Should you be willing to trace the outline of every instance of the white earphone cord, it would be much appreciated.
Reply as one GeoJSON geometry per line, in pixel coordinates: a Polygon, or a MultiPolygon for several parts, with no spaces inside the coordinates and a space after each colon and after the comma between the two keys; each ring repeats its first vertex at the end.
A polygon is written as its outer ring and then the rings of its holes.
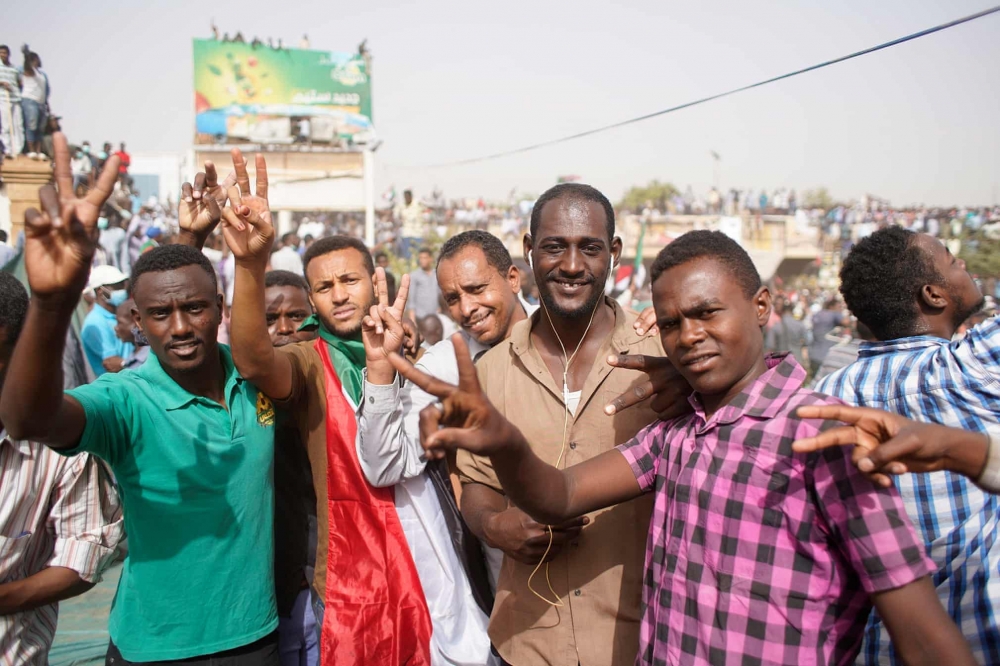
{"type": "MultiPolygon", "coordinates": [[[[568,422],[570,414],[568,402],[568,373],[570,365],[579,351],[590,330],[597,311],[604,298],[598,298],[585,331],[572,355],[567,358],[565,347],[559,334],[556,330],[542,298],[538,301],[562,350],[564,363],[563,375],[564,422],[561,447],[555,467],[560,470],[567,442],[568,422]]],[[[538,598],[554,607],[561,607],[565,605],[559,600],[559,596],[553,589],[549,574],[549,563],[545,561],[553,545],[554,537],[551,525],[546,526],[549,536],[549,542],[541,560],[529,576],[527,583],[529,590],[538,598]],[[541,567],[545,562],[545,572],[548,589],[556,600],[554,601],[537,592],[532,585],[532,580],[541,567]]],[[[528,259],[529,268],[533,266],[530,253],[528,259]]],[[[603,297],[603,284],[601,288],[603,297]]]]}

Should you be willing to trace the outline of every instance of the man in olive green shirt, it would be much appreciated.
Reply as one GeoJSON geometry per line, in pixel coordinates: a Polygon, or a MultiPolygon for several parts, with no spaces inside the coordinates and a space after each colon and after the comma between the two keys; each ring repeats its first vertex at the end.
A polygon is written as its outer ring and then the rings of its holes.
{"type": "MultiPolygon", "coordinates": [[[[74,198],[65,136],[55,135],[57,193],[49,184],[39,191],[45,214],[30,209],[26,215],[25,265],[32,296],[25,325],[8,370],[8,385],[19,387],[0,396],[0,418],[12,437],[39,441],[66,455],[87,451],[104,459],[113,469],[122,495],[130,547],[111,613],[108,663],[123,664],[159,661],[204,662],[208,659],[233,659],[245,666],[278,666],[273,567],[273,482],[274,406],[236,372],[228,348],[216,342],[223,307],[212,266],[199,250],[181,244],[154,248],[135,263],[132,275],[135,323],[149,340],[152,353],[142,369],[104,376],[96,383],[63,394],[61,353],[71,317],[86,281],[97,240],[96,225],[99,209],[111,191],[118,160],[111,157],[94,189],[83,199],[74,198]]],[[[182,206],[181,225],[197,246],[219,219],[218,201],[206,196],[182,206]]],[[[207,193],[217,188],[212,172],[207,193]]]]}

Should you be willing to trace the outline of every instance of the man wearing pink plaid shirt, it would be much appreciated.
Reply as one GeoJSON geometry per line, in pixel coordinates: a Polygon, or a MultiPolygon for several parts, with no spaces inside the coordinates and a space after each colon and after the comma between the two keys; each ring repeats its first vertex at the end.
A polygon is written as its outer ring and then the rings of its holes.
{"type": "MultiPolygon", "coordinates": [[[[652,268],[654,305],[663,346],[674,370],[693,387],[691,415],[652,424],[625,445],[561,471],[538,460],[518,430],[499,415],[482,395],[470,362],[461,358],[459,388],[428,378],[395,357],[399,372],[443,400],[422,414],[423,444],[430,457],[458,447],[489,456],[511,501],[539,522],[552,524],[650,492],[656,494],[644,567],[643,615],[636,664],[731,665],[853,664],[867,618],[872,606],[877,607],[905,664],[974,665],[969,647],[940,604],[928,576],[934,570],[895,490],[879,487],[854,468],[848,452],[838,447],[810,453],[795,453],[792,441],[813,435],[836,423],[796,418],[798,406],[837,403],[833,399],[802,389],[806,373],[790,355],[764,357],[762,327],[771,315],[770,295],[745,251],[720,232],[695,231],[678,238],[661,252],[652,268]]],[[[665,363],[645,360],[664,374],[665,363]]]]}

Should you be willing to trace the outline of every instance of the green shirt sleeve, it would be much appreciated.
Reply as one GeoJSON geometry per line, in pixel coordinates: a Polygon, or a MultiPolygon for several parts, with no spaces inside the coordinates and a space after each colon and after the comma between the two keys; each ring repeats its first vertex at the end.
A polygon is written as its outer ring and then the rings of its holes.
{"type": "Polygon", "coordinates": [[[69,456],[84,452],[91,453],[104,460],[113,468],[121,458],[130,441],[129,422],[127,418],[129,399],[127,387],[122,385],[119,375],[106,374],[93,383],[81,386],[66,392],[71,397],[77,400],[83,408],[86,416],[86,424],[79,443],[75,448],[59,450],[61,454],[69,456]]]}

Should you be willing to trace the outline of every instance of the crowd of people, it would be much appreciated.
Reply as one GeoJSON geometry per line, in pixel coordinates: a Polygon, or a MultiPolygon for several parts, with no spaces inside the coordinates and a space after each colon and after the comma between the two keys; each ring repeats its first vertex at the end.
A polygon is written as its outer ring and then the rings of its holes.
{"type": "Polygon", "coordinates": [[[757,190],[750,188],[743,190],[732,188],[723,191],[713,185],[704,195],[697,195],[689,184],[682,193],[678,191],[658,208],[653,202],[649,202],[640,210],[633,211],[647,218],[665,215],[701,215],[784,214],[794,215],[800,206],[795,190],[783,187],[774,189],[770,193],[764,188],[757,190]]]}
{"type": "Polygon", "coordinates": [[[952,245],[956,255],[963,240],[981,231],[991,238],[1000,240],[1000,206],[964,207],[939,208],[922,206],[903,208],[892,207],[875,198],[865,196],[853,204],[833,206],[818,218],[824,240],[846,251],[855,243],[884,227],[897,226],[942,239],[952,245]]]}
{"type": "MultiPolygon", "coordinates": [[[[965,247],[976,248],[979,235],[1000,241],[1000,206],[964,207],[894,207],[880,198],[867,195],[849,203],[800,202],[793,188],[729,190],[723,195],[715,188],[697,196],[691,186],[669,199],[634,207],[622,203],[617,209],[618,214],[634,214],[642,222],[658,222],[675,215],[713,216],[726,215],[743,217],[746,224],[745,233],[749,239],[761,236],[762,215],[795,215],[795,232],[807,242],[815,242],[817,249],[844,255],[858,241],[887,226],[899,226],[946,240],[955,255],[965,247]]],[[[430,233],[442,238],[456,230],[471,229],[489,230],[509,243],[516,243],[524,233],[534,200],[534,196],[520,196],[514,191],[503,201],[488,201],[483,198],[446,199],[441,191],[436,189],[427,197],[417,197],[408,189],[398,198],[394,187],[383,195],[383,207],[378,212],[377,240],[379,247],[392,247],[398,256],[408,258],[430,233]]]]}
{"type": "MultiPolygon", "coordinates": [[[[598,189],[578,183],[559,184],[540,195],[528,212],[523,242],[528,272],[517,269],[502,239],[478,228],[452,235],[434,252],[404,227],[402,235],[418,266],[397,278],[387,271],[388,257],[348,234],[275,235],[264,156],[255,156],[256,183],[235,148],[232,175],[221,181],[212,164],[183,187],[173,221],[151,245],[111,241],[106,215],[120,179],[121,158],[110,154],[87,192],[77,192],[67,139],[55,134],[55,182],[39,190],[40,209],[26,213],[22,282],[0,273],[0,654],[6,664],[45,664],[61,601],[85,593],[125,554],[110,618],[106,663],[397,665],[847,664],[1000,664],[997,521],[1000,486],[1000,319],[977,317],[985,301],[975,281],[938,238],[892,224],[854,244],[844,260],[839,293],[771,292],[738,242],[717,231],[690,231],[662,248],[648,272],[649,307],[637,315],[606,294],[622,270],[614,207],[598,189]],[[829,334],[848,325],[864,331],[854,362],[821,375],[829,334]],[[787,319],[797,308],[811,321],[812,341],[787,319]],[[538,303],[523,298],[522,279],[532,280],[538,303]]],[[[166,213],[147,206],[136,216],[150,221],[166,213]]]]}
{"type": "MultiPolygon", "coordinates": [[[[51,90],[49,78],[43,70],[40,56],[26,44],[21,49],[23,63],[19,68],[11,61],[11,49],[6,45],[0,45],[0,141],[3,157],[13,157],[23,153],[33,159],[47,159],[42,142],[50,122],[49,98],[51,90]]],[[[51,117],[56,124],[59,118],[51,117]]]]}
{"type": "MultiPolygon", "coordinates": [[[[267,37],[264,39],[254,36],[248,40],[241,31],[237,30],[232,36],[227,32],[221,32],[213,21],[210,27],[213,40],[230,43],[248,44],[254,49],[267,46],[265,47],[275,50],[286,50],[287,47],[283,44],[283,40],[279,37],[276,41],[271,37],[267,37]]],[[[310,49],[310,41],[306,33],[298,42],[297,48],[306,50],[310,49]]]]}

